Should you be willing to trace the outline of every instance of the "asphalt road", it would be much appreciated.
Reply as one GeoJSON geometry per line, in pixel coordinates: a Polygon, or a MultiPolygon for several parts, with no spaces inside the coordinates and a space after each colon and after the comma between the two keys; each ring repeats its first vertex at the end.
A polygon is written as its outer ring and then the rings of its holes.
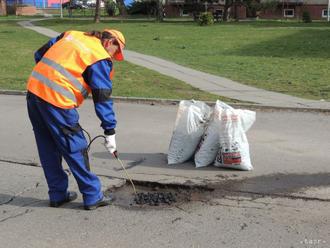
{"type": "MultiPolygon", "coordinates": [[[[140,208],[116,205],[99,209],[92,212],[84,211],[81,207],[81,198],[58,209],[48,208],[47,191],[41,167],[29,166],[35,163],[39,164],[31,126],[27,117],[24,97],[0,95],[0,113],[1,117],[0,130],[0,164],[1,168],[0,193],[0,243],[2,247],[194,247],[330,247],[330,241],[330,196],[329,139],[330,114],[284,111],[257,111],[257,121],[248,133],[254,170],[250,172],[217,169],[210,167],[197,171],[191,163],[170,167],[166,166],[166,154],[178,106],[152,105],[125,103],[115,104],[118,115],[117,141],[121,157],[126,164],[138,162],[129,172],[135,180],[163,183],[188,184],[198,186],[217,185],[214,192],[204,192],[204,197],[192,197],[191,201],[164,208],[148,207],[140,208]]],[[[100,174],[106,188],[111,181],[107,176],[123,177],[115,161],[108,156],[100,141],[92,145],[91,158],[93,171],[100,174]]],[[[102,132],[93,110],[92,101],[87,101],[80,110],[82,126],[94,136],[102,132]]],[[[77,189],[76,183],[71,177],[70,188],[77,189]]]]}

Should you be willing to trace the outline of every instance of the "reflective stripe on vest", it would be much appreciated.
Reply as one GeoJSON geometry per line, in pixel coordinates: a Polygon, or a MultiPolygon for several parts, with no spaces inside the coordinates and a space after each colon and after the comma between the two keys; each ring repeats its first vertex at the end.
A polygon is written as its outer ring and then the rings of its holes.
{"type": "MultiPolygon", "coordinates": [[[[53,68],[53,69],[57,71],[67,78],[72,84],[75,88],[77,88],[85,99],[88,97],[88,92],[78,80],[69,72],[63,67],[59,64],[54,61],[44,57],[41,59],[41,63],[42,62],[53,68]]],[[[76,101],[77,100],[73,101],[76,102],[76,101]]],[[[59,91],[58,93],[60,93],[59,91]]]]}
{"type": "Polygon", "coordinates": [[[45,85],[53,90],[58,93],[66,97],[71,100],[75,103],[78,103],[74,94],[68,90],[62,87],[56,83],[48,79],[48,78],[41,74],[33,70],[31,76],[35,78],[45,85]]]}

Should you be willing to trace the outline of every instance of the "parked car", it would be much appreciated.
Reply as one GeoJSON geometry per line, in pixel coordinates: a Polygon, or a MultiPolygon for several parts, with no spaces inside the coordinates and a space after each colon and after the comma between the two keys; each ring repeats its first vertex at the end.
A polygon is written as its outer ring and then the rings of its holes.
{"type": "Polygon", "coordinates": [[[71,9],[86,9],[89,7],[86,5],[82,3],[84,2],[80,1],[69,1],[67,2],[62,4],[62,8],[71,9]]]}

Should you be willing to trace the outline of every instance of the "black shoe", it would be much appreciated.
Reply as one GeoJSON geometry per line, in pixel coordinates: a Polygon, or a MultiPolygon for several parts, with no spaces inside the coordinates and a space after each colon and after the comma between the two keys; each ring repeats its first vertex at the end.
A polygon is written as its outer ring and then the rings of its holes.
{"type": "Polygon", "coordinates": [[[86,210],[94,210],[99,207],[111,205],[114,200],[114,196],[112,195],[108,195],[110,196],[103,196],[103,198],[94,204],[92,205],[85,205],[84,208],[86,210]]]}
{"type": "Polygon", "coordinates": [[[77,193],[73,191],[68,191],[66,199],[63,200],[58,202],[52,201],[50,201],[50,207],[58,208],[59,207],[64,204],[75,200],[76,198],[77,200],[77,193]]]}

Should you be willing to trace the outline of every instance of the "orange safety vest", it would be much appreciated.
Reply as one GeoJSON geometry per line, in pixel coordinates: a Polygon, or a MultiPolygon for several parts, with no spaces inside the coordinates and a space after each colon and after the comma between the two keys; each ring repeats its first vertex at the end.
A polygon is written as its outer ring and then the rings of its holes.
{"type": "MultiPolygon", "coordinates": [[[[111,59],[110,55],[106,51],[98,38],[86,35],[82,32],[74,31],[67,31],[61,39],[54,44],[44,55],[34,68],[27,84],[27,90],[55,106],[66,109],[77,107],[82,104],[83,100],[87,97],[91,90],[85,81],[82,75],[86,68],[91,65],[100,60],[107,59],[111,59]]],[[[110,78],[112,78],[113,70],[110,73],[110,78]]]]}

